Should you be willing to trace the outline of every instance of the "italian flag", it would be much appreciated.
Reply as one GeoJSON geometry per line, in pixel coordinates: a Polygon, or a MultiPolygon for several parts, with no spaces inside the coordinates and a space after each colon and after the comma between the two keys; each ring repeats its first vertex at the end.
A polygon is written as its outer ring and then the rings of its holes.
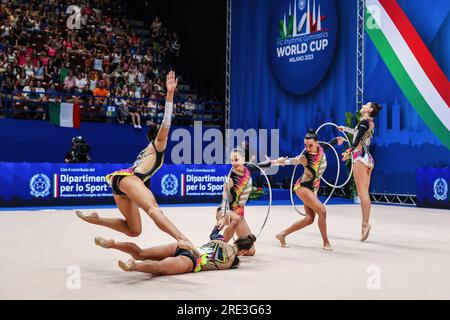
{"type": "Polygon", "coordinates": [[[79,104],[67,103],[63,103],[51,102],[49,105],[49,115],[50,123],[60,127],[79,128],[80,126],[81,114],[79,104]]]}
{"type": "Polygon", "coordinates": [[[450,149],[450,83],[419,35],[396,0],[366,0],[365,27],[367,33],[401,89],[413,107],[425,123],[446,147],[450,149]]]}
{"type": "Polygon", "coordinates": [[[182,196],[186,196],[186,187],[185,174],[181,174],[181,182],[180,195],[182,196]]]}

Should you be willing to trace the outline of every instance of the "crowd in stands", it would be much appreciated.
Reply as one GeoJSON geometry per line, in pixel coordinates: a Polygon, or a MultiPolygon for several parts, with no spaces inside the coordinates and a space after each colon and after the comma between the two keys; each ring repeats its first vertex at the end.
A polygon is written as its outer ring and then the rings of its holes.
{"type": "MultiPolygon", "coordinates": [[[[179,56],[181,48],[181,43],[176,33],[168,31],[157,16],[149,26],[151,39],[145,41],[132,32],[128,21],[121,13],[121,8],[112,0],[88,1],[76,1],[52,0],[38,1],[30,0],[12,1],[0,0],[0,77],[2,93],[13,100],[13,116],[18,118],[41,119],[48,117],[46,105],[52,101],[61,101],[79,103],[82,109],[82,121],[112,121],[125,124],[130,122],[137,128],[141,128],[143,122],[151,121],[156,122],[162,117],[164,104],[162,100],[165,94],[165,74],[172,68],[179,56]],[[66,13],[67,5],[76,4],[81,8],[81,28],[72,30],[67,27],[67,21],[70,15],[66,13]]],[[[186,101],[176,103],[175,117],[179,117],[180,121],[192,121],[192,116],[196,107],[193,98],[186,95],[186,101]]],[[[211,108],[221,109],[217,105],[211,108]]],[[[174,98],[181,100],[181,95],[174,98]]]]}

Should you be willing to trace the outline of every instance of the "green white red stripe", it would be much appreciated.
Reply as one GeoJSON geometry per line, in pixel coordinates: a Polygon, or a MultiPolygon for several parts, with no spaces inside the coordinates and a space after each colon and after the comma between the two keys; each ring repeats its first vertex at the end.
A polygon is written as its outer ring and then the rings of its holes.
{"type": "Polygon", "coordinates": [[[79,104],[67,103],[63,103],[51,102],[49,105],[50,122],[53,124],[61,127],[78,128],[80,127],[81,115],[79,104]]]}
{"type": "Polygon", "coordinates": [[[54,189],[53,187],[54,191],[54,198],[58,198],[59,196],[59,176],[58,174],[54,174],[54,184],[53,182],[54,189]]]}
{"type": "Polygon", "coordinates": [[[450,148],[450,85],[448,80],[401,8],[395,0],[366,0],[366,31],[404,94],[425,123],[447,148],[450,148]]]}
{"type": "Polygon", "coordinates": [[[185,196],[186,194],[185,179],[185,174],[181,174],[181,188],[180,192],[181,196],[185,196]]]}

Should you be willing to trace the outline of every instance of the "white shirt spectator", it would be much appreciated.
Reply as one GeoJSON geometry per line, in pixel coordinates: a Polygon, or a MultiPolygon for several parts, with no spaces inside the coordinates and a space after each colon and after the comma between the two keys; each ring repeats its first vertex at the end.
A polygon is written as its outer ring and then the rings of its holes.
{"type": "Polygon", "coordinates": [[[8,62],[10,63],[14,63],[16,60],[16,54],[14,52],[10,52],[12,53],[8,54],[8,62]]]}
{"type": "Polygon", "coordinates": [[[22,89],[23,93],[23,95],[22,93],[23,97],[28,98],[30,94],[31,90],[31,87],[27,85],[28,86],[26,86],[22,89]]]}
{"type": "Polygon", "coordinates": [[[143,83],[145,82],[145,74],[142,72],[138,72],[137,77],[138,82],[143,83]]]}
{"type": "Polygon", "coordinates": [[[39,96],[41,100],[43,98],[45,93],[45,89],[41,87],[36,87],[35,90],[37,93],[40,93],[40,96],[39,96]]]}
{"type": "Polygon", "coordinates": [[[104,61],[109,63],[110,59],[110,58],[109,54],[105,54],[103,58],[103,62],[104,61]]]}
{"type": "Polygon", "coordinates": [[[151,110],[156,110],[157,108],[157,101],[155,100],[149,100],[148,105],[147,103],[147,107],[151,110]]]}
{"type": "Polygon", "coordinates": [[[9,37],[11,29],[11,27],[7,25],[4,25],[0,27],[0,31],[1,30],[3,31],[2,36],[5,37],[9,37]]]}
{"type": "Polygon", "coordinates": [[[193,101],[188,101],[184,103],[184,106],[185,114],[190,115],[192,115],[195,108],[195,105],[191,102],[193,101]]]}
{"type": "Polygon", "coordinates": [[[134,59],[139,63],[141,63],[143,59],[143,56],[140,54],[135,54],[133,55],[133,59],[134,59]]]}
{"type": "Polygon", "coordinates": [[[147,54],[144,56],[144,60],[147,62],[152,62],[153,60],[152,56],[150,56],[152,55],[148,53],[149,54],[147,54]]]}
{"type": "Polygon", "coordinates": [[[127,105],[127,101],[122,97],[116,97],[114,100],[114,104],[118,106],[125,106],[127,105]]]}
{"type": "Polygon", "coordinates": [[[141,99],[141,88],[139,87],[137,87],[135,92],[134,93],[134,97],[139,99],[140,97],[141,99]]]}
{"type": "Polygon", "coordinates": [[[162,90],[162,87],[157,83],[155,83],[154,86],[154,90],[158,92],[162,90]]]}
{"type": "Polygon", "coordinates": [[[76,77],[75,80],[75,84],[77,88],[79,91],[80,92],[82,91],[84,87],[88,84],[88,81],[86,77],[82,77],[80,78],[76,77]]]}
{"type": "Polygon", "coordinates": [[[130,84],[135,84],[136,80],[136,77],[137,75],[135,71],[129,71],[125,74],[127,74],[128,82],[130,84]]]}
{"type": "Polygon", "coordinates": [[[115,69],[112,74],[113,79],[114,78],[118,78],[122,76],[122,71],[119,69],[115,69]]]}
{"type": "Polygon", "coordinates": [[[113,60],[113,64],[120,64],[121,62],[121,54],[119,53],[114,53],[112,54],[113,60]]]}
{"type": "Polygon", "coordinates": [[[90,92],[91,91],[93,92],[97,86],[98,80],[93,80],[91,79],[89,83],[90,92]]]}
{"type": "Polygon", "coordinates": [[[34,72],[33,67],[30,63],[30,65],[26,65],[24,68],[26,77],[27,80],[30,77],[34,77],[34,72]]]}

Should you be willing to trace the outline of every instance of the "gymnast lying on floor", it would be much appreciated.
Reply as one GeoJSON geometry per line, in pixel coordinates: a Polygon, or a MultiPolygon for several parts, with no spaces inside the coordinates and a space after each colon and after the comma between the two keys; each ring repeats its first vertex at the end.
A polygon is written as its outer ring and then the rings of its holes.
{"type": "Polygon", "coordinates": [[[137,271],[147,273],[154,275],[173,275],[194,272],[213,270],[223,270],[237,268],[239,264],[239,256],[245,255],[248,250],[252,248],[253,244],[257,238],[252,234],[240,237],[232,245],[225,242],[219,230],[216,226],[211,233],[209,242],[197,248],[201,255],[198,259],[193,255],[191,251],[179,248],[176,242],[169,244],[143,249],[139,248],[135,243],[127,242],[116,242],[112,239],[107,240],[101,237],[95,237],[95,243],[100,246],[107,249],[116,249],[130,254],[134,259],[131,259],[126,262],[118,261],[119,267],[125,271],[137,271]],[[139,260],[143,262],[135,262],[139,260]]]}

